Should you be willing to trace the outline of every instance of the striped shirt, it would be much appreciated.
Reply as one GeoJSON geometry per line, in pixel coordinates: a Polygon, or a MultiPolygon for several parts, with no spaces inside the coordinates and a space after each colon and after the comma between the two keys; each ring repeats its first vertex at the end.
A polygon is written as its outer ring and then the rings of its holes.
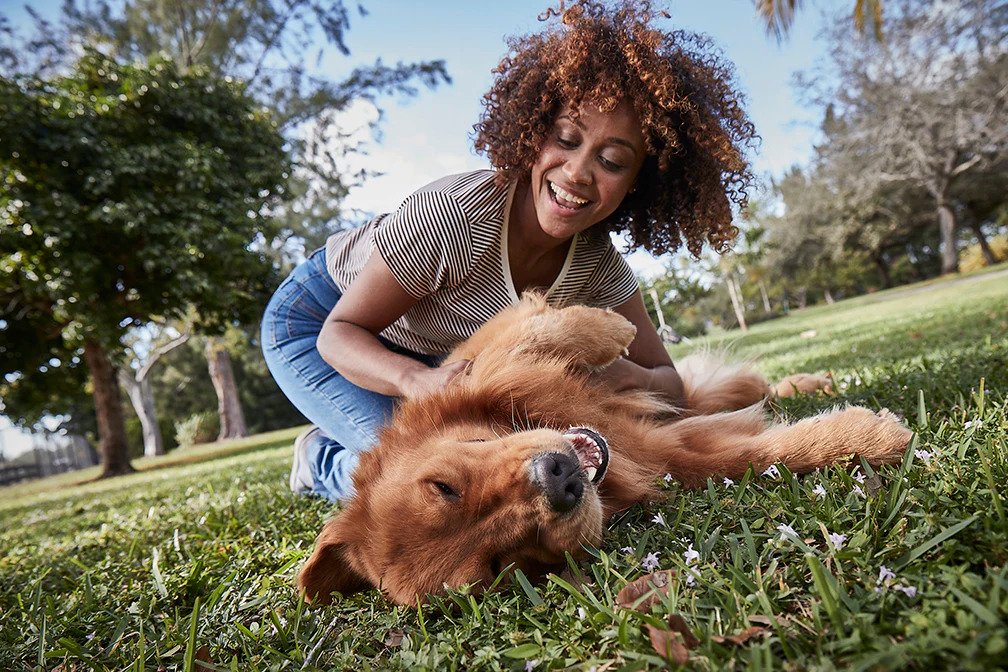
{"type": "MultiPolygon", "coordinates": [[[[378,216],[361,228],[338,232],[329,237],[326,246],[326,267],[340,290],[345,292],[376,248],[404,290],[419,301],[383,332],[381,336],[407,349],[426,355],[444,355],[498,312],[519,301],[511,276],[507,247],[508,217],[516,185],[497,186],[493,171],[483,170],[444,177],[411,194],[394,213],[378,216]]],[[[574,236],[560,274],[545,295],[551,305],[581,304],[602,307],[615,307],[627,301],[639,288],[634,275],[605,232],[587,231],[574,236]]]]}

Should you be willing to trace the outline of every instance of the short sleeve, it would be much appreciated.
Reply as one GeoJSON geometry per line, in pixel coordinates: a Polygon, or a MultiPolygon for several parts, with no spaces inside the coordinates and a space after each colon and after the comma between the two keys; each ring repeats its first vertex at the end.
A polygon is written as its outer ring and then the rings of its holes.
{"type": "Polygon", "coordinates": [[[611,243],[607,241],[594,271],[586,283],[584,301],[587,305],[606,308],[613,308],[623,304],[633,296],[639,289],[637,278],[627,262],[611,243]]]}
{"type": "Polygon", "coordinates": [[[397,210],[385,217],[378,225],[374,234],[375,245],[394,276],[406,292],[415,298],[420,299],[443,287],[455,284],[465,276],[472,257],[471,231],[465,214],[454,198],[441,192],[421,190],[408,197],[397,210]]]}

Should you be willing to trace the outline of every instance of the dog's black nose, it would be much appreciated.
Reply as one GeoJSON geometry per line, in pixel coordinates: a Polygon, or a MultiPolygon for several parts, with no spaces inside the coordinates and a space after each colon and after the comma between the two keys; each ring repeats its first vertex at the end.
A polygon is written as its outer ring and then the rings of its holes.
{"type": "Polygon", "coordinates": [[[568,454],[556,452],[541,455],[534,459],[534,470],[538,481],[542,488],[552,508],[559,513],[565,513],[575,508],[580,501],[583,493],[584,487],[583,481],[580,475],[580,465],[578,460],[568,454]]]}

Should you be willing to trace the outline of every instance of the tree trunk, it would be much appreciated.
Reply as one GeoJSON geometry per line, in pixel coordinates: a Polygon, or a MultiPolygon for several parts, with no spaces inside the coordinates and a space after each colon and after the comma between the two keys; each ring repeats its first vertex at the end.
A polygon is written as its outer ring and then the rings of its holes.
{"type": "Polygon", "coordinates": [[[832,305],[836,302],[831,292],[829,287],[824,288],[824,297],[827,305],[832,305]]]}
{"type": "Polygon", "coordinates": [[[758,284],[765,312],[765,313],[770,314],[772,310],[767,290],[764,282],[761,280],[758,284]]]}
{"type": "Polygon", "coordinates": [[[119,382],[126,390],[135,411],[141,423],[143,437],[144,455],[149,456],[165,455],[163,436],[158,425],[154,402],[154,398],[149,379],[145,377],[139,381],[124,370],[119,370],[119,382]]]}
{"type": "Polygon", "coordinates": [[[939,225],[941,237],[942,267],[941,274],[957,273],[959,268],[957,242],[957,224],[954,211],[946,200],[940,199],[937,204],[939,225]]]}
{"type": "Polygon", "coordinates": [[[883,290],[892,286],[892,281],[888,263],[887,263],[882,255],[875,255],[872,259],[876,266],[880,274],[880,278],[883,290]]]}
{"type": "Polygon", "coordinates": [[[973,221],[969,226],[977,238],[978,242],[987,265],[993,265],[997,263],[996,258],[992,250],[979,222],[973,221]]]}
{"type": "Polygon", "coordinates": [[[795,292],[796,296],[796,301],[798,309],[803,309],[807,306],[808,292],[806,287],[801,287],[795,292]]]}
{"type": "Polygon", "coordinates": [[[733,275],[728,275],[725,279],[731,301],[740,329],[745,332],[748,328],[745,318],[740,289],[736,283],[733,275]]]}
{"type": "Polygon", "coordinates": [[[89,340],[84,343],[85,359],[91,375],[100,444],[102,472],[100,478],[135,472],[129,460],[127,442],[119,388],[111,361],[103,347],[94,341],[89,340]]]}
{"type": "Polygon", "coordinates": [[[235,381],[229,351],[215,338],[208,338],[205,352],[209,367],[209,371],[218,399],[218,410],[220,421],[220,432],[217,440],[243,437],[249,435],[247,429],[235,381]]]}

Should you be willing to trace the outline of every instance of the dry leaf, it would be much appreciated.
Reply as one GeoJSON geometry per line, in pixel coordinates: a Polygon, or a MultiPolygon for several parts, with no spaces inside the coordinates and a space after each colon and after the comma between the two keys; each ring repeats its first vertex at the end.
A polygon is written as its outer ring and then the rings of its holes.
{"type": "Polygon", "coordinates": [[[755,624],[761,625],[768,626],[772,625],[772,621],[769,617],[762,615],[753,615],[747,617],[748,622],[755,624]]]}
{"type": "Polygon", "coordinates": [[[660,570],[660,571],[643,576],[628,584],[618,593],[616,600],[618,606],[644,612],[649,611],[652,605],[661,601],[663,597],[668,595],[670,582],[675,575],[675,570],[660,570]]]}
{"type": "Polygon", "coordinates": [[[655,627],[649,624],[646,627],[652,646],[656,652],[679,665],[684,665],[688,660],[688,650],[694,648],[699,644],[699,640],[695,637],[682,617],[672,613],[667,618],[669,629],[655,627]]]}
{"type": "Polygon", "coordinates": [[[385,646],[391,648],[396,648],[400,647],[404,636],[404,631],[400,628],[391,628],[386,634],[384,641],[385,646]]]}
{"type": "Polygon", "coordinates": [[[194,657],[196,661],[204,665],[196,665],[196,669],[210,669],[214,668],[214,664],[211,658],[209,647],[206,645],[202,645],[197,650],[194,657]]]}
{"type": "Polygon", "coordinates": [[[765,634],[768,630],[762,626],[751,626],[742,632],[734,635],[724,636],[713,636],[711,640],[718,644],[731,643],[740,646],[750,639],[756,636],[765,634]]]}

